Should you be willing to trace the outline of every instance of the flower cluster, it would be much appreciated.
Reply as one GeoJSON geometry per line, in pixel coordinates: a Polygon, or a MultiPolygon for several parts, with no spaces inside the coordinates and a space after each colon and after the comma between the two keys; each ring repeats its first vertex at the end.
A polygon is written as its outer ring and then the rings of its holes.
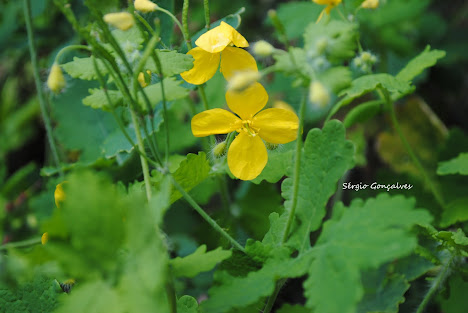
{"type": "Polygon", "coordinates": [[[268,95],[264,87],[256,81],[260,78],[255,60],[249,53],[241,48],[250,46],[245,38],[224,21],[219,26],[207,32],[198,38],[196,42],[197,47],[187,52],[194,57],[194,65],[192,69],[181,74],[182,78],[190,83],[199,85],[210,79],[216,73],[219,63],[221,72],[229,82],[226,97],[227,105],[232,112],[218,108],[205,111],[194,116],[191,122],[192,131],[195,137],[201,137],[218,134],[238,133],[233,141],[226,148],[226,142],[222,142],[222,151],[217,152],[217,156],[222,156],[227,148],[227,161],[229,169],[234,176],[242,180],[250,180],[255,178],[262,172],[268,161],[267,147],[287,143],[296,139],[299,124],[297,115],[291,110],[272,108],[261,111],[268,102],[268,95]]]}

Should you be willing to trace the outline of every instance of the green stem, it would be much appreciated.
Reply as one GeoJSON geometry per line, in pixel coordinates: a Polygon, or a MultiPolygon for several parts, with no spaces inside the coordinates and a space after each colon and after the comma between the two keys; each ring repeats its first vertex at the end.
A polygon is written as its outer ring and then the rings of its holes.
{"type": "Polygon", "coordinates": [[[281,279],[283,280],[278,281],[276,285],[275,289],[272,295],[269,297],[267,302],[262,312],[263,313],[269,313],[273,307],[273,306],[278,295],[282,287],[286,281],[286,279],[281,279]]]}
{"type": "Polygon", "coordinates": [[[30,246],[38,244],[42,243],[41,242],[41,238],[39,237],[40,238],[35,238],[22,241],[4,244],[5,245],[0,246],[0,251],[5,250],[12,248],[21,248],[30,246]]]}
{"type": "Polygon", "coordinates": [[[425,182],[432,192],[436,200],[441,207],[445,209],[445,206],[443,198],[436,187],[435,184],[429,176],[416,155],[410,145],[402,131],[396,115],[394,105],[387,90],[382,91],[385,100],[390,111],[392,123],[400,139],[408,154],[416,166],[423,177],[425,182]]]}
{"type": "Polygon", "coordinates": [[[55,63],[60,64],[60,59],[62,56],[64,54],[71,50],[76,50],[80,49],[84,50],[91,51],[91,48],[87,46],[83,45],[71,45],[66,47],[65,47],[58,52],[55,58],[55,63]]]}
{"type": "Polygon", "coordinates": [[[296,148],[294,170],[293,193],[292,202],[287,222],[286,227],[283,233],[281,244],[284,244],[287,240],[291,226],[295,216],[295,212],[297,204],[298,193],[299,189],[300,172],[300,168],[302,149],[302,139],[303,123],[306,101],[306,92],[304,92],[301,102],[299,113],[299,125],[297,133],[296,148]]]}
{"type": "Polygon", "coordinates": [[[147,156],[145,154],[143,141],[141,135],[140,128],[135,111],[130,107],[130,111],[133,125],[134,125],[137,141],[138,148],[141,153],[140,158],[144,179],[147,198],[149,200],[150,200],[152,195],[151,190],[150,178],[149,171],[148,162],[146,158],[142,156],[143,155],[147,156]]]}
{"type": "Polygon", "coordinates": [[[426,294],[423,300],[418,307],[416,313],[423,313],[427,305],[430,301],[431,299],[442,286],[445,281],[450,275],[451,267],[455,257],[453,253],[449,258],[445,264],[443,264],[440,271],[433,281],[431,282],[431,286],[427,293],[426,294]]]}
{"type": "Polygon", "coordinates": [[[184,32],[184,29],[182,25],[176,17],[169,11],[160,7],[159,6],[156,10],[164,13],[171,17],[171,18],[177,25],[181,31],[185,42],[188,42],[189,38],[188,36],[188,32],[184,32]]]}
{"type": "Polygon", "coordinates": [[[189,4],[189,0],[184,0],[182,14],[182,20],[183,28],[181,28],[183,34],[185,39],[188,50],[191,50],[192,48],[191,40],[189,35],[188,24],[188,16],[189,4]]]}
{"type": "Polygon", "coordinates": [[[196,202],[183,188],[174,178],[171,174],[167,173],[170,177],[175,188],[181,193],[184,198],[202,217],[207,222],[220,234],[225,238],[231,242],[234,247],[243,252],[245,252],[245,249],[233,238],[214,221],[196,202]]]}
{"type": "Polygon", "coordinates": [[[39,73],[39,69],[37,61],[37,56],[34,41],[34,37],[32,25],[31,9],[31,5],[30,0],[24,0],[24,11],[27,31],[29,48],[33,70],[34,78],[38,96],[42,116],[46,130],[48,140],[56,167],[59,169],[60,176],[63,176],[63,172],[60,166],[60,162],[57,148],[54,141],[51,123],[46,107],[46,100],[43,91],[39,73]]]}
{"type": "Polygon", "coordinates": [[[209,30],[210,28],[210,15],[209,0],[204,0],[204,8],[206,29],[209,30]]]}

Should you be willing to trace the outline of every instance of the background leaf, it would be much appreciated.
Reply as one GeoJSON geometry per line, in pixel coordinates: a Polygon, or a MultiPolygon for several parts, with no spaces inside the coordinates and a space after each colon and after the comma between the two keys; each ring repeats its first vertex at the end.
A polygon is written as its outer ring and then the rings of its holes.
{"type": "Polygon", "coordinates": [[[232,253],[231,251],[224,250],[220,247],[212,251],[206,252],[206,245],[202,245],[193,253],[183,258],[178,257],[169,261],[172,267],[173,275],[176,277],[187,277],[192,278],[200,273],[212,270],[217,264],[226,259],[230,257],[232,253]]]}

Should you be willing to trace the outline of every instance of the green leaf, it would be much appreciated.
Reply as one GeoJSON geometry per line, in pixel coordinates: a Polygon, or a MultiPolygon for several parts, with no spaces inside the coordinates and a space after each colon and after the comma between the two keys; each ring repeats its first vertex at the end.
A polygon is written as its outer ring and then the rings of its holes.
{"type": "MultiPolygon", "coordinates": [[[[181,162],[178,168],[173,175],[174,178],[187,192],[205,180],[208,176],[211,168],[204,152],[199,152],[199,155],[193,154],[188,154],[185,160],[181,162]]],[[[170,202],[172,203],[181,198],[182,196],[178,190],[174,190],[171,196],[170,202]]]]}
{"type": "Polygon", "coordinates": [[[373,117],[377,114],[382,111],[383,101],[381,100],[372,100],[374,101],[369,101],[358,105],[349,111],[345,118],[343,122],[346,128],[350,128],[352,126],[357,123],[364,123],[373,117]]]}
{"type": "Polygon", "coordinates": [[[254,303],[263,297],[271,295],[274,290],[276,281],[282,278],[289,278],[298,277],[304,274],[311,261],[311,254],[305,254],[297,258],[291,259],[283,257],[269,259],[261,269],[255,272],[251,272],[245,277],[232,277],[224,284],[218,287],[211,288],[209,292],[209,298],[201,304],[202,311],[208,313],[222,313],[227,312],[233,308],[241,308],[254,303]]]}
{"type": "MultiPolygon", "coordinates": [[[[323,130],[313,129],[309,132],[305,141],[300,164],[299,176],[298,195],[296,209],[296,216],[300,224],[297,229],[293,230],[293,234],[288,242],[292,246],[300,251],[304,251],[310,247],[309,234],[320,227],[323,218],[325,214],[325,207],[329,199],[335,192],[337,188],[337,182],[343,176],[345,172],[353,167],[354,163],[354,147],[352,143],[345,139],[345,130],[343,125],[339,121],[333,120],[324,125],[323,130]]],[[[291,210],[291,206],[293,202],[294,192],[293,188],[294,178],[292,172],[293,168],[290,168],[289,177],[282,182],[282,195],[285,200],[285,205],[286,211],[291,210]]]]}
{"type": "Polygon", "coordinates": [[[317,79],[325,85],[330,88],[331,91],[336,94],[342,90],[350,85],[352,80],[351,73],[350,69],[348,67],[344,67],[338,66],[340,67],[333,67],[317,74],[317,79]]]}
{"type": "MultiPolygon", "coordinates": [[[[164,88],[166,99],[166,101],[171,101],[186,97],[189,94],[189,90],[181,86],[182,80],[177,80],[173,77],[168,77],[163,80],[164,82],[164,88]]],[[[143,89],[148,97],[149,101],[153,107],[157,106],[163,99],[161,89],[161,82],[153,84],[143,89]]],[[[142,109],[146,111],[146,105],[140,92],[139,102],[142,109]]]]}
{"type": "Polygon", "coordinates": [[[120,45],[124,51],[125,51],[127,47],[131,47],[134,49],[140,48],[140,46],[144,41],[142,34],[138,27],[133,27],[125,31],[123,31],[119,29],[113,29],[112,34],[120,45]]]}
{"type": "Polygon", "coordinates": [[[274,66],[277,71],[283,72],[287,75],[297,75],[299,71],[301,73],[307,77],[311,75],[312,70],[308,64],[306,60],[306,54],[304,49],[296,47],[292,47],[289,52],[280,50],[277,51],[272,55],[276,62],[274,66]]]}
{"type": "MultiPolygon", "coordinates": [[[[191,55],[179,53],[173,50],[156,50],[162,66],[163,77],[167,77],[172,76],[183,72],[189,70],[193,67],[193,63],[194,59],[191,55]]],[[[150,57],[145,65],[145,69],[149,70],[154,73],[159,73],[153,58],[150,57]]]]}
{"type": "Polygon", "coordinates": [[[468,220],[468,197],[463,197],[454,200],[448,203],[445,209],[442,213],[442,216],[440,224],[441,227],[445,228],[458,222],[463,222],[468,220]]]}
{"type": "Polygon", "coordinates": [[[183,296],[177,300],[177,312],[180,313],[195,313],[199,312],[198,307],[198,303],[196,299],[190,296],[185,295],[183,296]]]}
{"type": "Polygon", "coordinates": [[[269,215],[270,225],[270,229],[265,235],[262,241],[265,245],[279,246],[281,243],[284,231],[286,227],[289,213],[287,211],[281,215],[275,212],[269,215]]]}
{"type": "Polygon", "coordinates": [[[468,312],[468,301],[466,301],[466,290],[468,290],[468,282],[466,282],[458,275],[451,275],[449,282],[450,292],[450,296],[446,299],[440,299],[441,306],[444,313],[453,313],[468,312]]]}
{"type": "MultiPolygon", "coordinates": [[[[309,24],[317,19],[320,13],[323,9],[322,7],[314,3],[310,2],[298,2],[297,1],[290,3],[280,3],[277,13],[278,17],[284,26],[286,34],[289,39],[299,38],[303,35],[304,31],[309,24]]],[[[331,13],[333,14],[334,9],[331,13]]]]}
{"type": "Polygon", "coordinates": [[[437,62],[437,60],[445,56],[445,51],[439,50],[430,50],[430,46],[427,46],[424,51],[410,61],[396,76],[397,79],[404,81],[411,81],[417,76],[422,73],[424,69],[434,66],[437,62]]]}
{"type": "Polygon", "coordinates": [[[312,22],[306,29],[304,35],[304,46],[305,50],[314,55],[320,55],[324,54],[331,62],[338,62],[352,58],[355,54],[358,33],[357,32],[357,24],[338,20],[332,20],[328,22],[323,19],[318,23],[312,22]]]}
{"type": "Polygon", "coordinates": [[[279,181],[282,177],[286,175],[287,170],[292,164],[294,150],[288,150],[286,151],[271,151],[268,156],[268,162],[262,172],[258,177],[251,181],[252,183],[257,184],[261,183],[264,180],[270,183],[275,183],[279,181]]]}
{"type": "Polygon", "coordinates": [[[109,103],[103,89],[90,89],[89,91],[90,95],[86,97],[82,100],[84,105],[89,106],[95,109],[109,110],[111,107],[121,105],[123,101],[123,97],[120,91],[116,90],[107,90],[108,95],[112,103],[109,103]]]}
{"type": "Polygon", "coordinates": [[[359,199],[353,201],[348,209],[338,218],[327,221],[313,250],[315,258],[309,270],[309,277],[304,283],[307,306],[314,309],[316,313],[339,312],[347,313],[355,312],[357,305],[364,295],[360,271],[375,268],[385,263],[410,254],[417,247],[417,238],[409,232],[415,224],[429,223],[432,219],[426,211],[414,209],[415,199],[407,199],[402,196],[391,197],[386,194],[382,194],[375,198],[368,199],[365,203],[359,199]]]}
{"type": "Polygon", "coordinates": [[[212,251],[206,252],[206,245],[202,245],[193,253],[183,258],[178,257],[169,261],[172,267],[173,275],[176,277],[187,277],[192,278],[200,273],[209,271],[213,269],[217,264],[231,256],[232,252],[227,250],[224,250],[220,247],[212,251]]]}
{"type": "MultiPolygon", "coordinates": [[[[95,71],[94,65],[91,57],[83,58],[74,57],[72,61],[61,65],[64,70],[72,77],[84,80],[97,80],[98,77],[95,71]]],[[[102,75],[106,75],[108,73],[106,68],[103,63],[100,59],[96,59],[97,64],[99,70],[102,75]]]]}
{"type": "Polygon", "coordinates": [[[455,174],[468,175],[468,153],[461,153],[455,158],[447,161],[441,162],[440,162],[438,166],[437,173],[439,175],[444,175],[455,174]]]}

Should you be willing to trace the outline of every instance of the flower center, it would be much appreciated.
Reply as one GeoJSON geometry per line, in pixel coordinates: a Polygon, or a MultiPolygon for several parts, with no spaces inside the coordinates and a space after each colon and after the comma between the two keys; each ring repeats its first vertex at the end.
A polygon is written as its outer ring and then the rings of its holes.
{"type": "Polygon", "coordinates": [[[242,122],[243,126],[238,130],[237,130],[238,132],[243,131],[247,133],[251,136],[253,137],[257,135],[258,131],[258,130],[253,127],[252,122],[251,120],[243,120],[242,122]]]}

